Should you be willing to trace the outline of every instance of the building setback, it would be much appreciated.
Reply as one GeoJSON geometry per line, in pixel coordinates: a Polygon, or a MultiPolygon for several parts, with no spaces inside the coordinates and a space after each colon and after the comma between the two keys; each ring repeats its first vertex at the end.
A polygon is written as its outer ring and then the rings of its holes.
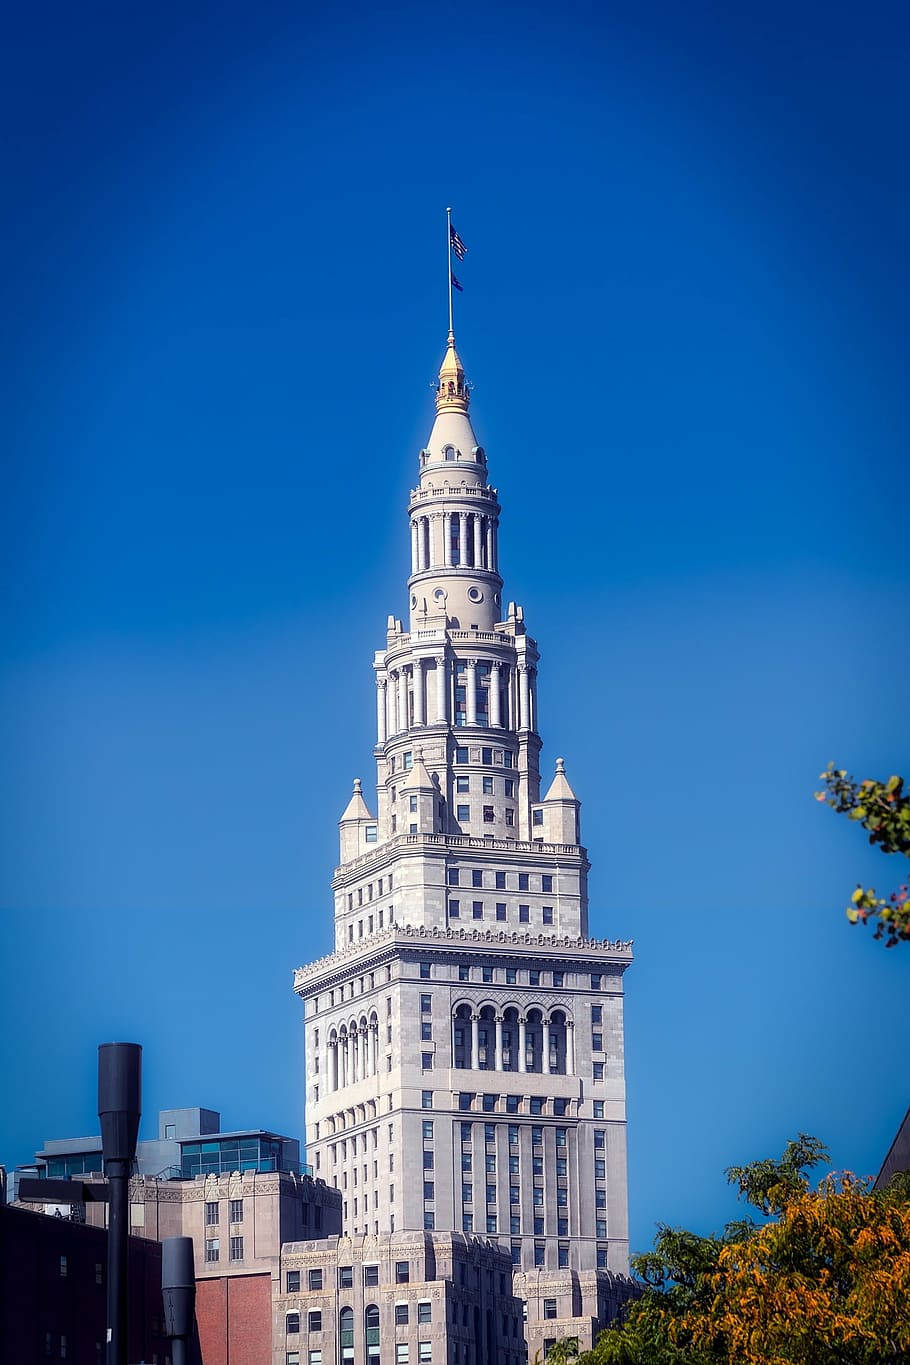
{"type": "MultiPolygon", "coordinates": [[[[469,389],[451,332],[436,389],[436,417],[409,506],[411,566],[408,622],[389,616],[385,647],[375,655],[377,803],[371,810],[358,779],[340,822],[340,863],[333,877],[335,948],[331,955],[294,973],[306,1023],[307,1161],[342,1194],[342,1237],[333,1274],[383,1240],[445,1233],[448,1247],[485,1245],[512,1270],[512,1292],[527,1305],[525,1333],[530,1355],[558,1336],[576,1335],[587,1345],[629,1289],[622,975],[632,961],[631,942],[591,940],[588,927],[587,857],[580,835],[579,804],[560,758],[542,796],[536,643],[527,632],[522,606],[503,600],[498,548],[499,502],[469,416],[469,389]]],[[[317,1311],[332,1314],[331,1339],[287,1348],[306,1365],[372,1361],[360,1298],[341,1295],[317,1311]],[[340,1326],[349,1307],[354,1327],[340,1326]]],[[[427,1337],[423,1356],[382,1354],[382,1361],[429,1360],[478,1365],[507,1358],[509,1346],[454,1334],[427,1337]]]]}

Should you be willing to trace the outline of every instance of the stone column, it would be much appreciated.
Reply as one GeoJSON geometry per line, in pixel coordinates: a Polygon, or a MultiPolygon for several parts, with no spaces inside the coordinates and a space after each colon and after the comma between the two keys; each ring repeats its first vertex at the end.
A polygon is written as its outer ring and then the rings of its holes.
{"type": "Polygon", "coordinates": [[[522,1073],[526,1072],[526,1044],[527,1040],[526,1027],[526,1020],[520,1017],[519,1023],[518,1064],[518,1070],[522,1073]]]}
{"type": "Polygon", "coordinates": [[[460,523],[459,542],[459,564],[463,566],[467,565],[468,559],[467,553],[468,537],[468,514],[465,510],[458,513],[460,523]]]}
{"type": "Polygon", "coordinates": [[[472,1013],[471,1018],[471,1067],[474,1071],[479,1069],[479,1017],[477,1013],[472,1013]]]}
{"type": "Polygon", "coordinates": [[[436,656],[436,723],[445,723],[448,719],[448,703],[447,666],[445,654],[436,656]]]}
{"type": "Polygon", "coordinates": [[[530,673],[529,681],[530,705],[529,728],[536,732],[538,731],[537,698],[537,670],[533,669],[530,673]]]}
{"type": "Polygon", "coordinates": [[[330,1043],[328,1051],[329,1085],[329,1091],[333,1093],[338,1090],[338,1066],[337,1043],[330,1043]]]}
{"type": "Polygon", "coordinates": [[[387,702],[386,693],[387,683],[385,678],[377,677],[377,742],[381,745],[385,743],[387,736],[387,702]]]}
{"type": "Polygon", "coordinates": [[[416,519],[411,521],[411,574],[417,573],[420,567],[419,560],[419,524],[416,519]]]}
{"type": "Polygon", "coordinates": [[[474,567],[482,567],[481,518],[476,512],[473,516],[473,535],[474,567]]]}
{"type": "Polygon", "coordinates": [[[549,1022],[543,1019],[542,1026],[542,1072],[546,1074],[550,1073],[550,1035],[549,1022]]]}
{"type": "Polygon", "coordinates": [[[351,1084],[356,1080],[355,1059],[355,1042],[353,1033],[349,1033],[347,1037],[346,1080],[347,1084],[351,1084]]]}
{"type": "Polygon", "coordinates": [[[529,670],[527,664],[522,663],[518,664],[519,677],[519,730],[525,730],[530,728],[530,689],[529,670]]]}
{"type": "Polygon", "coordinates": [[[493,559],[493,518],[487,516],[485,528],[486,556],[486,566],[489,570],[494,568],[493,559]]]}
{"type": "Polygon", "coordinates": [[[494,520],[491,531],[491,537],[492,559],[490,565],[490,569],[498,570],[498,527],[494,520]]]}
{"type": "Polygon", "coordinates": [[[495,1019],[495,1070],[499,1071],[503,1071],[503,1021],[502,1016],[497,1015],[495,1019]]]}
{"type": "Polygon", "coordinates": [[[398,733],[406,732],[408,728],[408,682],[405,668],[403,665],[398,672],[398,733]]]}
{"type": "Polygon", "coordinates": [[[566,1028],[566,1075],[575,1075],[575,1026],[573,1021],[567,1019],[566,1028]]]}
{"type": "Polygon", "coordinates": [[[369,1027],[360,1030],[360,1050],[361,1054],[360,1075],[361,1080],[366,1079],[372,1074],[371,1069],[371,1059],[369,1049],[369,1027]]]}
{"type": "Polygon", "coordinates": [[[499,728],[501,724],[500,703],[500,663],[494,660],[491,664],[491,670],[489,690],[489,723],[492,728],[499,728]]]}
{"type": "Polygon", "coordinates": [[[425,725],[424,693],[424,676],[423,663],[422,659],[416,659],[413,664],[413,718],[415,727],[425,725]]]}
{"type": "Polygon", "coordinates": [[[477,704],[476,660],[469,658],[466,662],[466,725],[475,727],[477,723],[477,704]]]}
{"type": "Polygon", "coordinates": [[[443,564],[446,566],[452,566],[451,512],[445,511],[442,515],[442,521],[444,542],[443,545],[443,564]]]}
{"type": "Polygon", "coordinates": [[[378,1024],[374,1023],[370,1026],[369,1034],[370,1052],[370,1075],[373,1076],[377,1074],[378,1066],[378,1024]]]}

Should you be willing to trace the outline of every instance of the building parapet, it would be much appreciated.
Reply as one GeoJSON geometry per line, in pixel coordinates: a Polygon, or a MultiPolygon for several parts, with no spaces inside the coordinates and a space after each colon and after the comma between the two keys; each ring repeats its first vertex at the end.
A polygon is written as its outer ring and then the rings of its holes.
{"type": "Polygon", "coordinates": [[[370,938],[328,954],[308,966],[294,969],[294,991],[300,993],[308,981],[319,977],[330,967],[342,967],[345,963],[364,955],[367,946],[371,950],[398,942],[404,945],[415,940],[422,947],[463,947],[470,944],[489,944],[511,950],[524,947],[541,950],[580,951],[609,955],[612,961],[628,966],[632,960],[633,940],[613,940],[504,930],[413,925],[399,924],[373,934],[370,938]]]}
{"type": "Polygon", "coordinates": [[[426,846],[431,848],[450,847],[454,849],[475,849],[482,851],[517,853],[527,853],[549,857],[579,857],[586,860],[586,850],[582,845],[505,839],[488,836],[419,833],[397,835],[377,845],[375,849],[336,867],[332,883],[334,889],[339,883],[338,879],[354,870],[368,868],[371,863],[385,861],[389,852],[409,848],[426,846]]]}

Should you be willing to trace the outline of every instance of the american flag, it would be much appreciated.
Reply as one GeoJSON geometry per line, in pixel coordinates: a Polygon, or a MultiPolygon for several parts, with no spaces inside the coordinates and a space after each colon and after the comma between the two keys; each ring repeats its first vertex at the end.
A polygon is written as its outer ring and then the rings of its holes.
{"type": "Polygon", "coordinates": [[[454,226],[450,225],[450,238],[453,251],[459,260],[463,261],[467,252],[467,248],[458,234],[454,226]]]}
{"type": "Polygon", "coordinates": [[[451,274],[451,282],[454,288],[459,292],[463,292],[463,287],[452,271],[451,274]]]}

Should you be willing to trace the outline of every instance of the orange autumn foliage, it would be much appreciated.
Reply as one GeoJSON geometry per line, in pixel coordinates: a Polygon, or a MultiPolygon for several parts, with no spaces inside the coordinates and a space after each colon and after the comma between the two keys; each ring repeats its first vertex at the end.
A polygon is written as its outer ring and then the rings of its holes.
{"type": "Polygon", "coordinates": [[[748,1365],[812,1365],[839,1361],[876,1362],[910,1360],[910,1207],[904,1192],[869,1193],[866,1183],[848,1174],[823,1180],[817,1191],[807,1191],[787,1201],[776,1219],[741,1240],[725,1244],[718,1254],[716,1268],[704,1278],[702,1300],[669,1323],[671,1341],[696,1358],[725,1359],[748,1365]]]}

